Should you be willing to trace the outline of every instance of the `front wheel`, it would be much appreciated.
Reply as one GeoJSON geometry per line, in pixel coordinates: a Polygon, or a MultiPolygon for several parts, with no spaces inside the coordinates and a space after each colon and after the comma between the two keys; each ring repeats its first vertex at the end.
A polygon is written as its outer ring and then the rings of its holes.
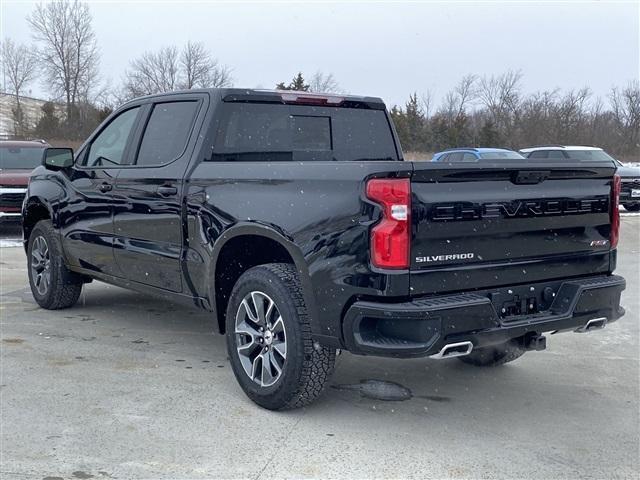
{"type": "Polygon", "coordinates": [[[310,321],[297,272],[293,265],[273,263],[251,268],[240,277],[232,291],[226,314],[226,335],[228,352],[235,377],[248,397],[262,407],[273,410],[282,410],[300,407],[310,403],[320,395],[333,370],[335,361],[335,350],[314,343],[311,336],[310,321]]]}
{"type": "Polygon", "coordinates": [[[43,220],[38,222],[31,232],[28,243],[27,255],[29,283],[34,298],[40,307],[51,310],[71,307],[78,301],[82,288],[82,282],[67,269],[63,262],[61,245],[59,237],[49,220],[43,220]]]}
{"type": "Polygon", "coordinates": [[[458,357],[462,362],[476,366],[492,367],[502,365],[517,359],[523,355],[526,351],[515,341],[510,341],[505,343],[491,346],[474,349],[469,355],[458,357]]]}

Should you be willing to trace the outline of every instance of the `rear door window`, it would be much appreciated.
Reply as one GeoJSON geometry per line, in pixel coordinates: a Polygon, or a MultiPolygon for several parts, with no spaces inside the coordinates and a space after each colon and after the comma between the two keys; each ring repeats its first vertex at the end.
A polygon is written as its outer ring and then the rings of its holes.
{"type": "Polygon", "coordinates": [[[566,160],[566,156],[565,155],[562,151],[558,150],[550,150],[552,151],[548,151],[548,157],[549,159],[558,160],[566,160]]]}
{"type": "Polygon", "coordinates": [[[198,101],[181,101],[155,104],[147,123],[137,156],[136,165],[141,166],[158,166],[168,164],[182,155],[187,144],[197,112],[198,101]]]}
{"type": "Polygon", "coordinates": [[[363,108],[319,107],[299,105],[261,104],[253,103],[223,103],[214,143],[213,161],[335,161],[398,160],[391,128],[384,111],[363,108]]]}
{"type": "Polygon", "coordinates": [[[568,158],[572,160],[587,161],[595,161],[616,162],[612,157],[602,150],[568,150],[564,152],[568,158]]]}
{"type": "Polygon", "coordinates": [[[532,151],[528,157],[528,158],[533,159],[547,159],[548,157],[548,151],[532,151]]]}
{"type": "Polygon", "coordinates": [[[542,159],[547,160],[545,159],[554,160],[568,160],[564,152],[560,150],[541,150],[539,151],[535,151],[530,154],[528,158],[533,159],[541,160],[542,159]]]}

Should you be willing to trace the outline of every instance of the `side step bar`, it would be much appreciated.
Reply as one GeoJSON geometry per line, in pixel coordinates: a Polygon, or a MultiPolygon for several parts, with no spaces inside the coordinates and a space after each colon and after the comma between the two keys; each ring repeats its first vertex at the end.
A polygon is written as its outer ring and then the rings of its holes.
{"type": "Polygon", "coordinates": [[[586,324],[574,330],[577,333],[587,333],[591,331],[602,329],[606,326],[607,322],[607,317],[600,317],[598,318],[590,319],[586,324]]]}
{"type": "Polygon", "coordinates": [[[439,352],[430,356],[430,358],[437,359],[441,359],[458,357],[463,356],[470,354],[473,349],[473,343],[469,341],[454,343],[445,345],[439,352]]]}

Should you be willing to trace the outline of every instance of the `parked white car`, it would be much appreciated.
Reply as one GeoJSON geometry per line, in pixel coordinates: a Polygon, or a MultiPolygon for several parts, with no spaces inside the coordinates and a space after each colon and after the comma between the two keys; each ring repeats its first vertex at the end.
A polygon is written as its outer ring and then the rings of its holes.
{"type": "Polygon", "coordinates": [[[594,161],[609,160],[616,164],[617,168],[616,172],[621,178],[620,202],[626,210],[635,212],[640,210],[640,168],[633,166],[627,166],[618,160],[612,157],[601,148],[586,146],[574,146],[548,145],[525,148],[518,151],[527,158],[534,160],[575,160],[594,161]]]}

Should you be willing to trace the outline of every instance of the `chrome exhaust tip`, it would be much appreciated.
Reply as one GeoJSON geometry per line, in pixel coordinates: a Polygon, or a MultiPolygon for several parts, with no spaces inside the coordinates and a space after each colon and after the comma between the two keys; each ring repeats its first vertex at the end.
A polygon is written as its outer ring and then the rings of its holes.
{"type": "Polygon", "coordinates": [[[599,317],[597,318],[591,319],[584,325],[574,330],[574,332],[579,333],[587,333],[596,330],[602,329],[606,326],[607,322],[607,317],[599,317]]]}
{"type": "Polygon", "coordinates": [[[445,345],[439,352],[430,356],[430,358],[437,359],[441,359],[458,357],[463,356],[470,354],[473,349],[473,343],[469,341],[454,343],[445,345]]]}

